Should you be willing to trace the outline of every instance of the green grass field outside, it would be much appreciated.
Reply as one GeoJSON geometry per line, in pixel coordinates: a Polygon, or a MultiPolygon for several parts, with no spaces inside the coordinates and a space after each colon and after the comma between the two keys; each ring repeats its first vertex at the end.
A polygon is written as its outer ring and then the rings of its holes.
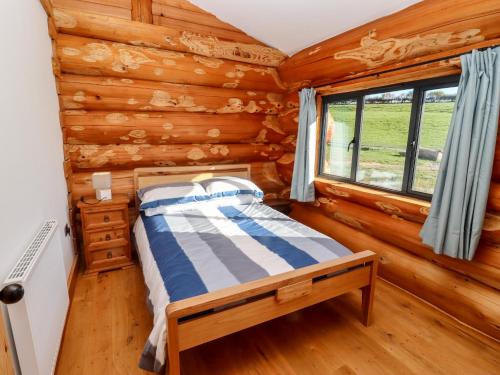
{"type": "MultiPolygon", "coordinates": [[[[408,136],[411,106],[410,102],[396,104],[366,104],[364,109],[361,136],[360,160],[358,170],[358,181],[400,190],[403,173],[405,158],[401,153],[405,153],[408,136]]],[[[432,150],[442,150],[446,140],[454,104],[450,102],[443,103],[425,103],[421,124],[419,147],[432,150]]],[[[344,147],[350,140],[354,131],[355,105],[343,105],[330,106],[330,116],[338,123],[343,123],[345,139],[339,141],[336,137],[334,126],[333,130],[333,138],[335,147],[344,147]]],[[[414,189],[432,194],[440,162],[418,159],[414,185],[414,189]]],[[[326,144],[326,155],[330,155],[330,149],[333,145],[326,144]]],[[[326,168],[335,164],[333,160],[326,164],[326,168]]],[[[330,120],[329,126],[333,125],[330,120]]]]}

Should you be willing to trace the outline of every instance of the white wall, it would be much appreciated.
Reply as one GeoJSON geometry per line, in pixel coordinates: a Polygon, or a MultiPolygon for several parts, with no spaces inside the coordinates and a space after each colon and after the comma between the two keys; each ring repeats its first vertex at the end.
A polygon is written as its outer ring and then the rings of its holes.
{"type": "Polygon", "coordinates": [[[38,0],[16,0],[2,2],[3,17],[0,23],[0,35],[2,35],[2,51],[0,61],[0,257],[0,282],[2,282],[44,220],[50,218],[55,218],[59,221],[58,235],[62,241],[65,265],[68,273],[73,260],[73,253],[70,238],[64,236],[64,227],[67,222],[67,197],[63,168],[63,153],[62,138],[58,114],[58,104],[54,79],[51,66],[52,47],[47,30],[47,17],[38,0]]]}

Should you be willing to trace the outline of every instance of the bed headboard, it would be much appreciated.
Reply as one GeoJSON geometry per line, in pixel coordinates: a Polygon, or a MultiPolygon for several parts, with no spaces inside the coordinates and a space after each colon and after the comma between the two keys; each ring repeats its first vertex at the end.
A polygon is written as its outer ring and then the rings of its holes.
{"type": "Polygon", "coordinates": [[[161,184],[177,182],[190,182],[199,181],[210,178],[220,176],[227,176],[240,177],[250,179],[251,172],[251,168],[250,164],[229,164],[225,165],[197,166],[159,167],[140,168],[134,169],[134,194],[136,202],[136,208],[138,207],[137,196],[136,192],[140,189],[146,187],[161,184]]]}

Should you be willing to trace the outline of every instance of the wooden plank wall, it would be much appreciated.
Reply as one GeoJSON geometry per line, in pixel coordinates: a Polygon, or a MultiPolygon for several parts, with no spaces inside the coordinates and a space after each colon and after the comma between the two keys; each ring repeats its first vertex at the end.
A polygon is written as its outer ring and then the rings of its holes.
{"type": "MultiPolygon", "coordinates": [[[[428,213],[429,203],[399,197],[320,179],[316,182],[317,198],[313,206],[295,203],[292,215],[297,219],[331,236],[355,251],[370,249],[380,254],[382,258],[380,270],[382,277],[428,301],[462,321],[496,338],[500,339],[500,145],[497,150],[486,219],[480,246],[473,262],[460,261],[444,256],[438,256],[420,242],[419,234],[420,228],[428,213]]],[[[293,146],[297,130],[298,102],[297,89],[308,86],[321,86],[316,90],[323,94],[352,91],[405,81],[455,74],[460,71],[454,56],[479,47],[500,44],[500,3],[495,1],[429,0],[340,35],[301,51],[284,62],[278,71],[290,88],[278,117],[282,128],[287,134],[286,153],[276,162],[280,177],[288,184],[291,180],[294,159],[293,146]]]]}
{"type": "Polygon", "coordinates": [[[283,105],[284,88],[276,69],[286,56],[279,51],[269,47],[184,0],[42,0],[48,14],[49,32],[53,42],[53,63],[60,103],[60,116],[65,148],[65,166],[74,231],[79,231],[73,206],[84,195],[92,195],[91,173],[100,170],[112,171],[112,192],[133,195],[132,171],[135,167],[186,165],[203,165],[222,163],[252,163],[252,179],[271,197],[286,195],[287,187],[278,176],[275,163],[284,153],[282,142],[286,135],[278,119],[278,113],[283,105]]]}

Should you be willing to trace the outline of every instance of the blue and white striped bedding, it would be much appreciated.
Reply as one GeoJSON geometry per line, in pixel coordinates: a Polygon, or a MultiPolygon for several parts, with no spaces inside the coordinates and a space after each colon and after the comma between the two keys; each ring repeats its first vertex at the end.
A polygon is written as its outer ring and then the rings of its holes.
{"type": "Polygon", "coordinates": [[[135,238],[154,315],[154,326],[144,350],[140,363],[141,367],[147,370],[160,371],[165,364],[165,351],[166,333],[165,310],[168,303],[288,271],[321,262],[352,254],[348,249],[330,238],[301,224],[259,202],[249,205],[218,207],[214,205],[203,205],[197,210],[148,217],[143,214],[139,217],[134,227],[135,238]]]}

